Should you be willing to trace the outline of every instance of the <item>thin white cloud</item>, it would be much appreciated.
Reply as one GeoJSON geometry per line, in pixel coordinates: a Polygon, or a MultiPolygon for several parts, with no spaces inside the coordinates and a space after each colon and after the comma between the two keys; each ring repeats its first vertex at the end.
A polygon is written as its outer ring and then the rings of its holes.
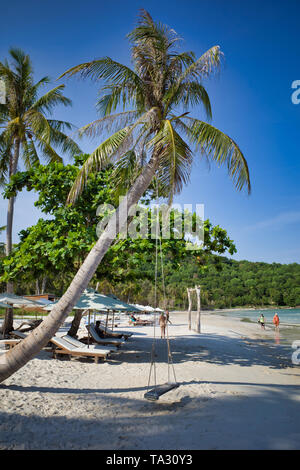
{"type": "Polygon", "coordinates": [[[255,230],[273,228],[271,229],[278,228],[284,228],[285,225],[290,224],[296,223],[300,222],[300,211],[291,211],[289,212],[281,213],[274,217],[257,223],[249,226],[245,227],[246,230],[255,230]]]}

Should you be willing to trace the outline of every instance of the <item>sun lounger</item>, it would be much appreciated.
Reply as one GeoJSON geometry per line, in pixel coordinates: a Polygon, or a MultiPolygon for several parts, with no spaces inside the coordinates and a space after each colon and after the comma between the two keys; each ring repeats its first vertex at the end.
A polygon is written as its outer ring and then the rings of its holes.
{"type": "Polygon", "coordinates": [[[129,325],[134,326],[149,326],[153,325],[153,321],[149,320],[134,320],[130,318],[129,321],[129,325]]]}
{"type": "Polygon", "coordinates": [[[14,330],[9,333],[13,338],[22,339],[26,338],[27,336],[28,335],[23,332],[16,330],[14,330]]]}
{"type": "Polygon", "coordinates": [[[105,360],[110,353],[111,352],[109,348],[89,347],[85,346],[81,343],[83,347],[79,347],[72,344],[63,337],[58,337],[54,336],[51,340],[55,347],[53,350],[53,356],[55,359],[58,354],[62,354],[67,355],[71,358],[72,356],[83,357],[93,357],[95,362],[98,363],[99,358],[103,358],[105,360]]]}
{"type": "Polygon", "coordinates": [[[100,325],[99,328],[102,331],[106,334],[113,336],[117,336],[121,337],[123,336],[125,340],[126,340],[133,335],[133,333],[122,330],[112,330],[108,328],[106,328],[100,325]]]}
{"type": "Polygon", "coordinates": [[[87,345],[81,342],[75,338],[69,335],[66,335],[62,337],[62,338],[74,346],[81,348],[84,347],[84,348],[88,347],[88,349],[93,349],[106,351],[113,352],[117,352],[118,350],[119,349],[115,346],[110,344],[105,346],[102,346],[93,344],[87,345]]]}
{"type": "Polygon", "coordinates": [[[6,346],[8,346],[8,349],[10,349],[12,348],[22,340],[20,339],[3,339],[5,340],[0,340],[0,345],[4,345],[6,350],[6,346]]]}
{"type": "Polygon", "coordinates": [[[96,343],[104,345],[111,344],[116,345],[114,346],[120,347],[125,341],[124,339],[110,338],[101,338],[96,331],[93,323],[89,324],[91,325],[86,325],[86,327],[91,336],[96,343]]]}

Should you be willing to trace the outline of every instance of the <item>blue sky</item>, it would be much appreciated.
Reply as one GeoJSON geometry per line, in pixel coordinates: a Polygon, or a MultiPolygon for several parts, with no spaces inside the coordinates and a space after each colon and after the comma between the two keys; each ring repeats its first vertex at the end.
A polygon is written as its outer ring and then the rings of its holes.
{"type": "MultiPolygon", "coordinates": [[[[31,55],[37,78],[49,74],[54,80],[69,67],[97,57],[108,56],[126,64],[130,62],[128,43],[125,36],[134,26],[139,8],[146,8],[154,18],[173,27],[184,39],[181,49],[194,51],[198,56],[213,45],[219,44],[226,58],[219,77],[210,80],[206,83],[211,99],[213,111],[212,124],[229,134],[240,146],[249,164],[252,184],[252,196],[236,192],[224,168],[208,167],[196,158],[190,183],[175,200],[181,203],[204,203],[206,217],[225,228],[236,243],[238,252],[234,259],[285,263],[300,262],[299,234],[300,230],[300,206],[299,183],[300,169],[298,139],[300,128],[300,106],[292,103],[292,81],[300,79],[299,22],[300,4],[298,0],[278,1],[190,0],[186,2],[158,0],[140,2],[132,0],[110,2],[89,0],[85,2],[48,0],[41,2],[15,0],[1,7],[0,60],[7,56],[8,47],[15,46],[21,48],[31,55]]],[[[72,79],[66,81],[65,94],[74,101],[71,109],[57,109],[56,116],[81,126],[97,117],[94,105],[97,94],[97,85],[72,79]]],[[[40,214],[33,205],[36,195],[24,191],[17,199],[15,214],[14,241],[21,229],[36,222],[40,214]]],[[[5,225],[7,201],[0,198],[0,226],[5,225]]],[[[90,152],[97,143],[84,141],[82,145],[84,151],[90,152]]],[[[201,117],[201,109],[195,109],[194,115],[201,117]]]]}

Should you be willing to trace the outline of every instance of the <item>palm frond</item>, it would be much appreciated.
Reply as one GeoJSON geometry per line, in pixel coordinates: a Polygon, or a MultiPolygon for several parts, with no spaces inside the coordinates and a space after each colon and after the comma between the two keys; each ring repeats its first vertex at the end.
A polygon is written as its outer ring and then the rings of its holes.
{"type": "Polygon", "coordinates": [[[101,135],[105,132],[111,132],[113,128],[122,128],[132,124],[137,117],[138,116],[138,112],[134,110],[128,111],[110,115],[104,117],[96,120],[80,128],[78,132],[80,136],[86,135],[91,138],[97,137],[101,135]]]}
{"type": "Polygon", "coordinates": [[[32,131],[36,139],[41,140],[50,144],[50,126],[48,121],[44,115],[40,112],[32,108],[27,111],[24,115],[23,118],[25,125],[29,132],[32,131]]]}
{"type": "Polygon", "coordinates": [[[203,85],[193,81],[191,82],[181,83],[180,85],[175,87],[175,90],[171,87],[165,95],[164,99],[169,107],[170,109],[170,97],[172,100],[172,107],[176,107],[182,105],[185,110],[189,109],[196,106],[201,105],[203,106],[207,119],[212,119],[212,113],[210,100],[207,92],[203,85]]]}
{"type": "Polygon", "coordinates": [[[90,78],[94,80],[102,80],[111,81],[117,84],[125,81],[128,82],[133,82],[137,86],[142,84],[140,79],[138,75],[132,70],[128,67],[111,59],[110,57],[105,57],[100,59],[96,59],[92,61],[80,64],[69,69],[60,76],[59,79],[65,76],[70,77],[76,74],[80,74],[81,78],[90,78]]]}
{"type": "Polygon", "coordinates": [[[59,85],[48,92],[35,101],[32,106],[32,109],[45,113],[45,112],[52,113],[54,107],[58,105],[70,106],[72,102],[69,98],[65,97],[62,93],[62,91],[65,87],[65,85],[59,85]]]}
{"type": "Polygon", "coordinates": [[[62,156],[58,155],[54,148],[53,148],[49,142],[49,140],[44,138],[42,134],[40,134],[35,136],[36,143],[43,157],[46,161],[47,163],[54,162],[62,162],[62,156]]]}
{"type": "Polygon", "coordinates": [[[130,127],[125,127],[115,133],[109,137],[103,142],[98,147],[88,158],[85,162],[79,173],[69,194],[67,202],[73,204],[82,192],[86,184],[87,179],[90,173],[99,171],[104,168],[110,163],[111,163],[116,156],[119,149],[130,130],[130,127]]]}
{"type": "MultiPolygon", "coordinates": [[[[74,155],[78,155],[83,152],[82,151],[78,144],[69,136],[68,136],[54,126],[51,126],[51,123],[49,123],[50,127],[50,140],[52,145],[53,145],[63,153],[69,155],[70,157],[74,157],[74,155]]],[[[65,125],[68,123],[64,123],[65,125]]]]}
{"type": "Polygon", "coordinates": [[[28,170],[32,167],[39,163],[39,159],[34,143],[32,139],[25,139],[22,143],[23,154],[23,158],[25,165],[26,169],[28,170]]]}
{"type": "Polygon", "coordinates": [[[251,187],[249,170],[247,162],[242,152],[234,140],[213,126],[203,121],[186,116],[182,118],[189,123],[186,125],[182,123],[191,143],[195,145],[198,150],[204,151],[208,158],[214,161],[220,165],[226,165],[228,170],[229,175],[233,181],[237,189],[240,190],[246,185],[249,195],[251,191],[251,187]]]}
{"type": "Polygon", "coordinates": [[[182,83],[191,82],[199,83],[201,85],[203,78],[208,77],[212,72],[216,70],[220,67],[221,61],[222,53],[219,46],[214,46],[207,51],[199,58],[188,66],[177,79],[169,90],[168,95],[166,101],[166,109],[172,106],[173,100],[177,96],[179,88],[181,87],[182,83]]]}
{"type": "Polygon", "coordinates": [[[192,164],[192,154],[191,150],[187,144],[175,130],[170,120],[164,120],[160,130],[148,144],[159,157],[158,178],[160,187],[162,188],[165,194],[168,193],[169,204],[171,204],[174,195],[180,192],[183,186],[188,183],[192,164]]]}
{"type": "Polygon", "coordinates": [[[129,150],[118,160],[114,168],[114,170],[111,176],[111,181],[115,188],[114,195],[114,200],[117,201],[119,197],[131,187],[133,181],[137,178],[140,173],[142,168],[139,163],[137,156],[134,150],[129,150]]]}

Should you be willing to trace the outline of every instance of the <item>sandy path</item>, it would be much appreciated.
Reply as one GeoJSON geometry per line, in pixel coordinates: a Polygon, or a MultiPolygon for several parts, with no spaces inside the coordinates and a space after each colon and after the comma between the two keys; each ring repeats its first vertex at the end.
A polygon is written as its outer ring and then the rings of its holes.
{"type": "MultiPolygon", "coordinates": [[[[169,329],[177,378],[181,386],[165,395],[157,402],[153,403],[142,399],[146,390],[149,371],[149,354],[152,342],[153,328],[147,327],[129,328],[137,334],[126,343],[119,354],[113,356],[108,362],[96,364],[86,359],[74,360],[52,359],[49,351],[45,350],[8,380],[0,388],[0,449],[216,449],[294,449],[300,447],[300,368],[291,364],[291,351],[286,347],[264,343],[258,325],[248,324],[220,316],[202,315],[202,335],[188,331],[186,324],[186,315],[174,314],[170,316],[173,323],[169,329]]],[[[157,382],[162,383],[167,380],[166,351],[166,341],[158,339],[156,343],[157,361],[157,382]]],[[[268,332],[270,339],[274,333],[268,332]]]]}

